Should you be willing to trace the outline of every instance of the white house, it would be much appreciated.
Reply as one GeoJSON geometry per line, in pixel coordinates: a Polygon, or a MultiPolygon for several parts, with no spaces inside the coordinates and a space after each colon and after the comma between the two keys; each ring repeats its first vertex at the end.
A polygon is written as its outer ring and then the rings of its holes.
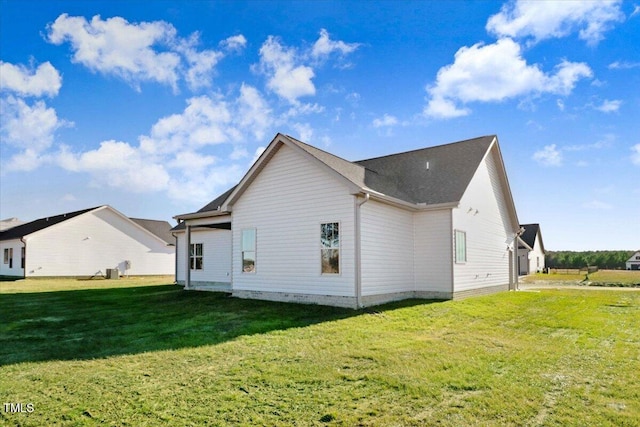
{"type": "Polygon", "coordinates": [[[539,224],[525,224],[520,226],[523,232],[520,238],[518,248],[518,271],[520,275],[526,275],[538,272],[542,272],[545,267],[545,251],[539,224]]]}
{"type": "Polygon", "coordinates": [[[173,229],[177,239],[177,261],[176,280],[188,289],[208,289],[225,290],[238,297],[323,304],[356,308],[406,298],[448,299],[514,288],[516,280],[514,250],[520,227],[496,135],[355,162],[350,162],[285,135],[277,134],[264,152],[237,185],[198,211],[175,216],[181,223],[173,229]]]}
{"type": "Polygon", "coordinates": [[[175,240],[170,233],[170,226],[169,222],[128,218],[113,208],[107,205],[43,218],[11,228],[0,233],[0,251],[3,257],[0,267],[0,276],[27,277],[53,277],[57,276],[86,277],[105,274],[107,269],[118,269],[122,274],[137,275],[171,275],[175,273],[175,240]]]}
{"type": "Polygon", "coordinates": [[[637,251],[636,253],[629,258],[626,262],[626,269],[629,270],[640,270],[640,251],[637,251]]]}

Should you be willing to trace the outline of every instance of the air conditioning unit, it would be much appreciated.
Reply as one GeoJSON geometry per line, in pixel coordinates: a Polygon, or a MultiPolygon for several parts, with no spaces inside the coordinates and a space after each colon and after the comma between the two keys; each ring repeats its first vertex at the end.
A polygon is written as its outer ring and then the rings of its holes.
{"type": "Polygon", "coordinates": [[[119,279],[119,271],[116,267],[115,269],[107,268],[106,271],[106,279],[119,279]]]}

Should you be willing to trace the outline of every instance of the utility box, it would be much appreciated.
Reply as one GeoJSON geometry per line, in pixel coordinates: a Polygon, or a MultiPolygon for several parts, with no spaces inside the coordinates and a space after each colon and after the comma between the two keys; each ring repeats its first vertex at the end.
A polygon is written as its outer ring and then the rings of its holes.
{"type": "Polygon", "coordinates": [[[119,271],[117,268],[113,269],[109,268],[107,269],[106,270],[106,279],[119,279],[119,271]]]}

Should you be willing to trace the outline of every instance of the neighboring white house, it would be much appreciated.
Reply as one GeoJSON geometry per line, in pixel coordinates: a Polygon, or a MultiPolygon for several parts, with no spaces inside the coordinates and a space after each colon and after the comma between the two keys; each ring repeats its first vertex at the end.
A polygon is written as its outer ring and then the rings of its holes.
{"type": "Polygon", "coordinates": [[[448,299],[514,288],[516,281],[514,247],[520,227],[496,135],[355,162],[350,162],[285,135],[278,134],[238,184],[197,212],[175,216],[181,223],[172,230],[177,237],[177,261],[176,280],[188,289],[208,289],[227,290],[237,297],[324,304],[357,308],[405,298],[448,299]]]}
{"type": "Polygon", "coordinates": [[[170,226],[169,222],[128,218],[113,208],[105,205],[99,207],[43,218],[11,228],[0,233],[0,251],[3,257],[0,267],[0,276],[27,277],[53,277],[58,276],[87,277],[105,274],[107,269],[118,269],[121,274],[138,275],[170,275],[175,273],[175,240],[170,233],[170,226]]]}
{"type": "Polygon", "coordinates": [[[520,275],[526,275],[538,272],[542,272],[545,267],[545,251],[539,224],[525,224],[520,227],[524,230],[520,237],[518,249],[518,270],[520,275]]]}
{"type": "Polygon", "coordinates": [[[626,269],[629,270],[640,270],[640,251],[638,251],[626,261],[626,269]]]}

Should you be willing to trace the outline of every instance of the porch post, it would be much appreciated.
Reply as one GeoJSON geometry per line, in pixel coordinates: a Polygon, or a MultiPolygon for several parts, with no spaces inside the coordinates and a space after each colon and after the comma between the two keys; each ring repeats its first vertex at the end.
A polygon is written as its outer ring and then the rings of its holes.
{"type": "Polygon", "coordinates": [[[186,232],[185,263],[185,289],[190,289],[190,257],[191,235],[191,226],[186,223],[186,232]]]}

